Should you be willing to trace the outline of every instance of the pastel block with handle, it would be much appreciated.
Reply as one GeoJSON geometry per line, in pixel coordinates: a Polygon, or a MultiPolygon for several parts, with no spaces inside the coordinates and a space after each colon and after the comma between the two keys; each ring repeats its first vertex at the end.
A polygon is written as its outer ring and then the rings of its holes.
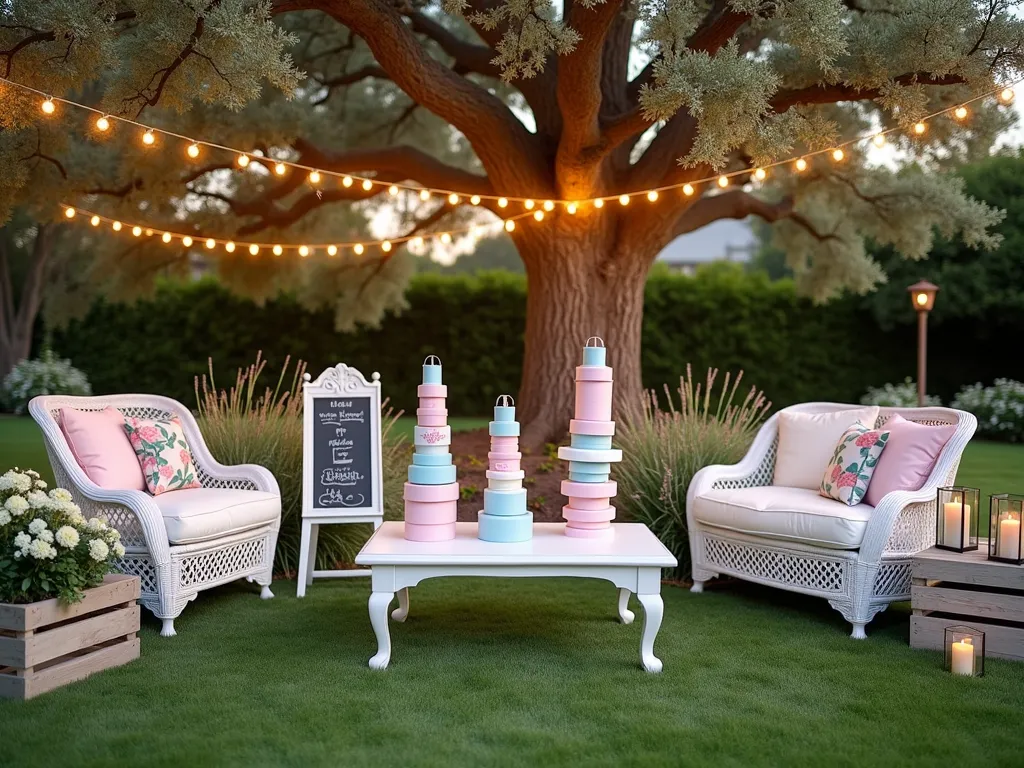
{"type": "Polygon", "coordinates": [[[514,401],[507,395],[501,395],[494,408],[494,420],[489,423],[491,449],[488,454],[489,468],[486,473],[488,486],[484,491],[484,509],[478,513],[478,536],[481,540],[500,543],[527,541],[532,537],[533,515],[527,511],[527,491],[522,486],[525,475],[521,468],[521,454],[518,444],[520,425],[515,419],[514,401]]]}

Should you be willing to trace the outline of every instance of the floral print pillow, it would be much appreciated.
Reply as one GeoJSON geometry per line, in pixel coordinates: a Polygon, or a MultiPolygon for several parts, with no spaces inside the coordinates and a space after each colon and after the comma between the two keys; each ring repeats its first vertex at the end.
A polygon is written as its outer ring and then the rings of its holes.
{"type": "Polygon", "coordinates": [[[125,430],[141,466],[148,490],[155,496],[168,491],[202,487],[198,481],[191,451],[184,437],[182,425],[177,417],[165,420],[153,420],[129,418],[125,422],[125,430]]]}
{"type": "Polygon", "coordinates": [[[858,421],[844,432],[838,443],[826,469],[819,491],[821,496],[843,502],[850,507],[861,503],[868,489],[873,472],[889,438],[890,433],[866,427],[862,422],[858,421]]]}

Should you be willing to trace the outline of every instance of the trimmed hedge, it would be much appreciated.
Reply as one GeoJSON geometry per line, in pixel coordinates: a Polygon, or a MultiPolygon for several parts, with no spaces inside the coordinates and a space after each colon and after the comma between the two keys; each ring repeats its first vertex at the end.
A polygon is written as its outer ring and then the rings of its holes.
{"type": "MultiPolygon", "coordinates": [[[[407,292],[408,310],[385,318],[379,328],[347,333],[334,332],[331,310],[310,312],[288,297],[259,305],[233,295],[213,281],[162,284],[152,298],[130,305],[97,303],[84,318],[53,334],[53,347],[87,373],[96,393],[134,391],[163,393],[192,406],[194,377],[205,372],[210,356],[221,375],[248,364],[261,349],[274,371],[287,355],[306,360],[313,375],[338,361],[381,374],[384,392],[396,406],[413,413],[421,359],[432,352],[443,359],[452,415],[487,415],[498,393],[519,389],[526,288],[524,276],[498,272],[469,276],[418,275],[407,292]]],[[[707,269],[691,277],[656,272],[648,282],[643,333],[643,377],[647,387],[675,386],[688,361],[698,372],[710,366],[745,371],[744,381],[761,387],[777,407],[810,399],[856,402],[868,387],[914,375],[916,330],[908,302],[906,324],[883,332],[862,300],[850,297],[821,306],[797,296],[791,283],[733,269],[707,269]]],[[[962,321],[930,328],[930,389],[948,401],[963,384],[999,376],[1024,379],[1024,356],[1010,356],[1001,339],[1020,338],[1021,325],[984,334],[981,319],[975,327],[962,321]]]]}

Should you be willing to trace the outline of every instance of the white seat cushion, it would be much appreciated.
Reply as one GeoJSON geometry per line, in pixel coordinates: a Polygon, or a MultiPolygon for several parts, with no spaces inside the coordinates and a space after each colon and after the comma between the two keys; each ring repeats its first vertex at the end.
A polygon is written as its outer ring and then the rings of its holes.
{"type": "Polygon", "coordinates": [[[280,495],[259,491],[210,488],[173,490],[152,498],[161,512],[169,541],[173,546],[200,542],[229,535],[272,523],[280,517],[281,505],[280,495]]]}
{"type": "Polygon", "coordinates": [[[853,506],[820,496],[817,490],[775,486],[713,490],[695,498],[693,513],[695,518],[705,524],[749,534],[835,549],[858,549],[862,541],[873,507],[863,503],[853,506]]]}

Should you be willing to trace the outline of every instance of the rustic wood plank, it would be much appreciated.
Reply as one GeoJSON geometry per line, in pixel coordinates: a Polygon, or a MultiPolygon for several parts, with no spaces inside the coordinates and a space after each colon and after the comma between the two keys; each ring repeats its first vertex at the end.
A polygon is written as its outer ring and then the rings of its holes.
{"type": "Polygon", "coordinates": [[[43,632],[36,633],[33,637],[25,641],[25,662],[20,666],[35,666],[79,650],[139,631],[140,625],[140,608],[136,603],[128,607],[89,617],[43,632]]]}
{"type": "Polygon", "coordinates": [[[108,574],[101,585],[86,591],[83,601],[69,605],[54,599],[28,604],[12,604],[0,603],[0,629],[19,631],[39,628],[65,621],[116,605],[137,600],[140,594],[140,582],[138,577],[121,574],[108,574]]]}
{"type": "Polygon", "coordinates": [[[987,560],[988,540],[980,540],[978,551],[958,553],[933,548],[914,555],[912,566],[912,579],[949,582],[979,586],[987,586],[1008,589],[1024,590],[1024,567],[987,560]]]}
{"type": "Polygon", "coordinates": [[[943,651],[944,641],[944,634],[946,627],[965,624],[985,632],[985,656],[1002,658],[1020,661],[1024,659],[1024,628],[1008,627],[970,620],[966,622],[959,618],[940,618],[932,616],[911,616],[910,647],[917,649],[925,649],[943,651]]]}
{"type": "Polygon", "coordinates": [[[0,699],[15,699],[22,700],[25,698],[26,678],[12,675],[0,675],[0,699]]]}
{"type": "Polygon", "coordinates": [[[26,639],[19,637],[0,637],[0,667],[8,666],[7,667],[21,668],[27,666],[26,647],[26,639]]]}
{"type": "Polygon", "coordinates": [[[916,610],[922,610],[956,614],[1024,624],[1024,595],[1019,595],[944,587],[912,586],[912,607],[916,610]]]}
{"type": "Polygon", "coordinates": [[[119,643],[105,647],[85,655],[68,660],[34,673],[32,677],[25,679],[24,699],[28,699],[78,680],[83,679],[97,672],[128,663],[138,658],[140,654],[140,638],[132,636],[119,643]]]}

